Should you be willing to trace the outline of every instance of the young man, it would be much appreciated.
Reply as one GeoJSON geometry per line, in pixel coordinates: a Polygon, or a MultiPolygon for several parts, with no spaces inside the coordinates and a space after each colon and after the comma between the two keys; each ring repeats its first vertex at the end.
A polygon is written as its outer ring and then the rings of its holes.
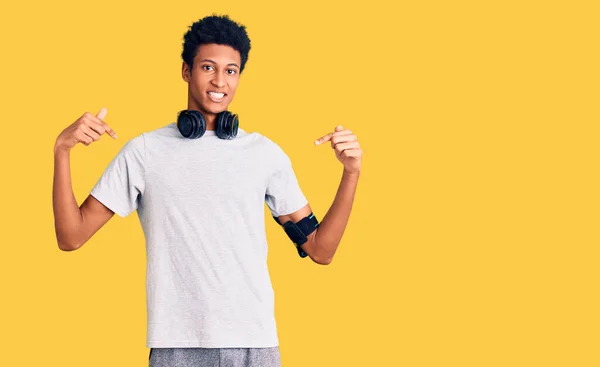
{"type": "Polygon", "coordinates": [[[355,135],[341,127],[317,140],[314,144],[329,142],[344,167],[340,186],[330,209],[319,224],[299,186],[289,158],[277,144],[259,133],[249,133],[240,128],[235,136],[223,138],[219,132],[219,114],[226,110],[233,98],[250,50],[250,41],[244,28],[226,16],[212,15],[195,22],[184,36],[182,76],[188,87],[188,111],[200,112],[205,120],[204,134],[193,139],[185,135],[179,121],[140,135],[128,141],[107,168],[79,208],[70,185],[69,151],[78,143],[89,145],[105,133],[116,139],[116,134],[105,122],[106,108],[95,116],[87,112],[56,138],[53,200],[57,241],[61,250],[70,251],[80,248],[116,213],[123,218],[136,209],[146,238],[147,266],[148,346],[151,366],[281,366],[274,314],[274,297],[267,266],[267,244],[264,228],[264,207],[265,201],[274,218],[280,223],[297,246],[298,253],[319,264],[329,264],[333,258],[348,221],[360,172],[362,152],[355,135]]]}

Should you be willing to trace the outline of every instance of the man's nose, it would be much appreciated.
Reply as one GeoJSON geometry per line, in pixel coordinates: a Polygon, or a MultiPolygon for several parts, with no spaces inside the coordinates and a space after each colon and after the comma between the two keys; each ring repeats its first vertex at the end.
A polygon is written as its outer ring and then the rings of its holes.
{"type": "Polygon", "coordinates": [[[212,79],[212,83],[217,87],[223,87],[225,84],[225,80],[223,75],[219,73],[215,75],[216,76],[212,79]]]}

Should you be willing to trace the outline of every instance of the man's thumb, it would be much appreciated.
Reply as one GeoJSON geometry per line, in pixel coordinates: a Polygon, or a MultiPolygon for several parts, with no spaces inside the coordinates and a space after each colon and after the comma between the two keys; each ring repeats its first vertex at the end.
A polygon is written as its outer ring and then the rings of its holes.
{"type": "Polygon", "coordinates": [[[105,120],[104,119],[107,113],[107,109],[103,107],[98,113],[96,116],[97,117],[101,120],[105,120]]]}

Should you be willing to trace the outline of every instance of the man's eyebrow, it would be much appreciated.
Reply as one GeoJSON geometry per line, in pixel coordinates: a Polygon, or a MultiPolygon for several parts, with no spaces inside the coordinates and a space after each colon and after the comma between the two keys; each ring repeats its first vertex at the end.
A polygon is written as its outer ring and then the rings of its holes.
{"type": "MultiPolygon", "coordinates": [[[[209,62],[215,64],[216,64],[216,62],[212,60],[208,59],[204,59],[200,61],[203,62],[209,62]]],[[[226,66],[235,66],[239,68],[239,66],[235,63],[230,63],[226,66]]]]}

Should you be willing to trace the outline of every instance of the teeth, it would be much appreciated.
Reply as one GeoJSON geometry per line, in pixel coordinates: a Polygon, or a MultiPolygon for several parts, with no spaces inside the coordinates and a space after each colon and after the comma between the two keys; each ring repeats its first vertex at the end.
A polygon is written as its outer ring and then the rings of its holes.
{"type": "Polygon", "coordinates": [[[209,92],[210,95],[216,98],[220,98],[224,97],[224,93],[209,92]]]}

